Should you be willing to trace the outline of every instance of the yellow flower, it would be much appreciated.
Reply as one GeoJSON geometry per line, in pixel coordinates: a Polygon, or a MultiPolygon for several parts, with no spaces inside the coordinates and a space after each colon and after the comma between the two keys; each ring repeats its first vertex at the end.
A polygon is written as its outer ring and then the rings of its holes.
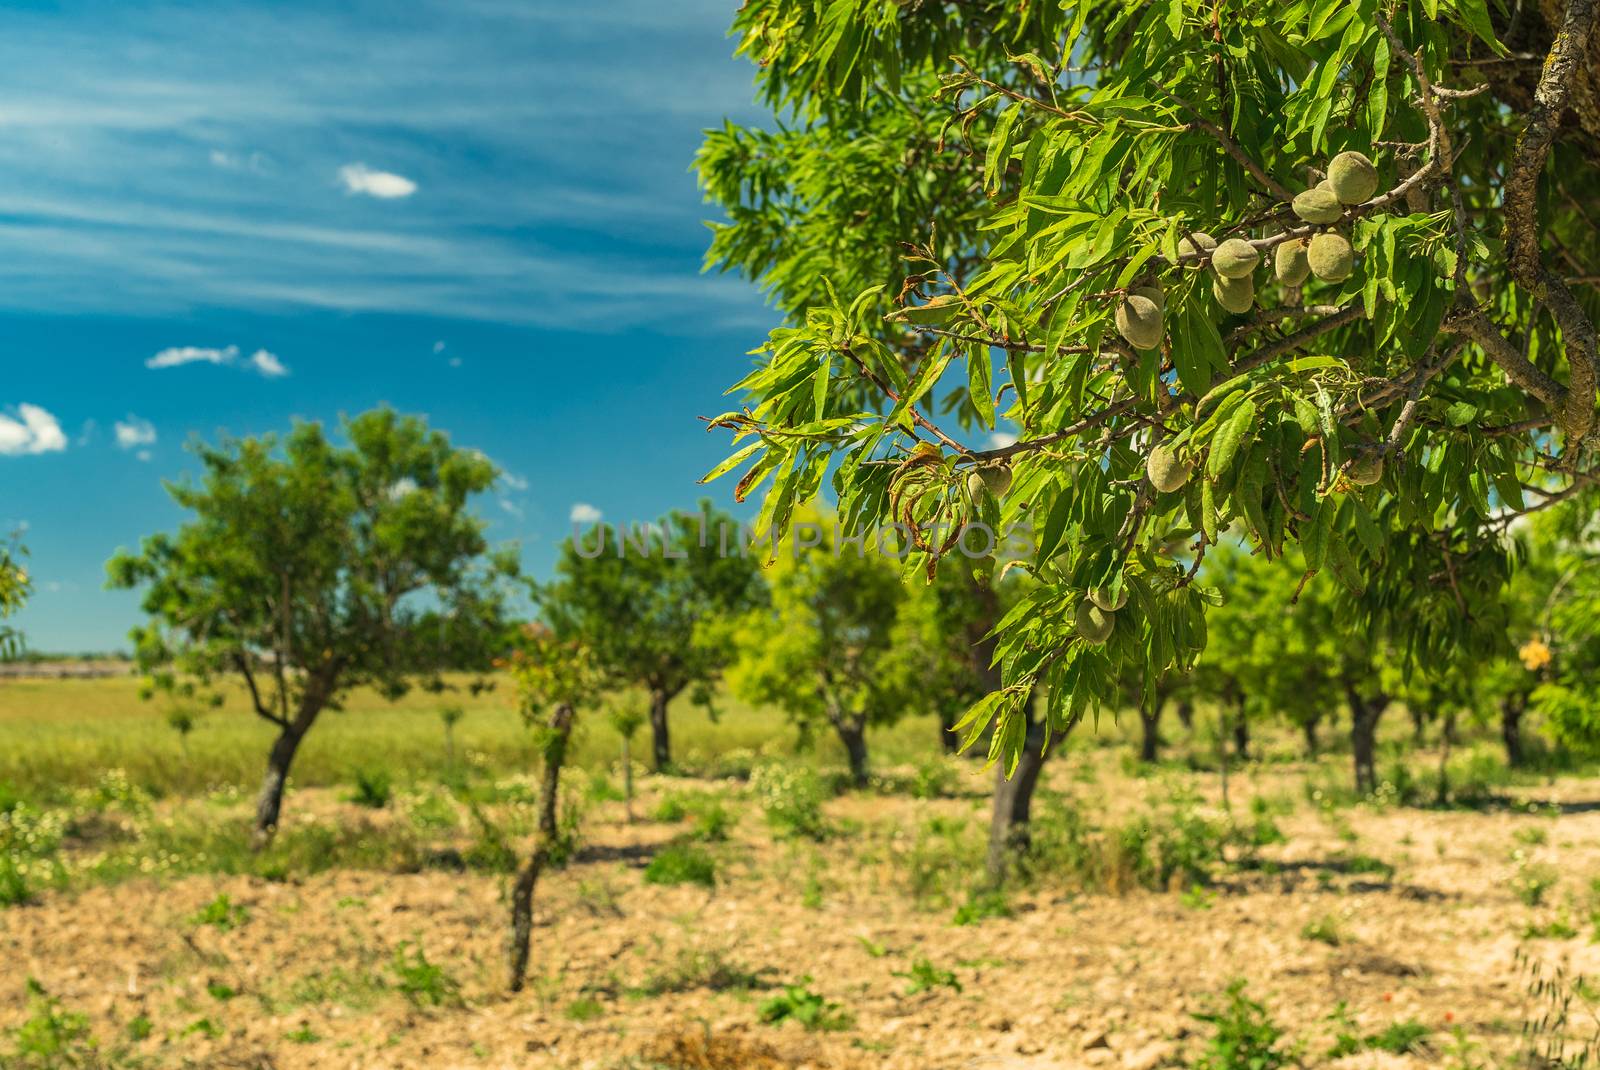
{"type": "Polygon", "coordinates": [[[1531,672],[1538,671],[1551,663],[1552,653],[1549,647],[1540,639],[1534,638],[1525,643],[1519,650],[1519,658],[1527,669],[1531,672]]]}

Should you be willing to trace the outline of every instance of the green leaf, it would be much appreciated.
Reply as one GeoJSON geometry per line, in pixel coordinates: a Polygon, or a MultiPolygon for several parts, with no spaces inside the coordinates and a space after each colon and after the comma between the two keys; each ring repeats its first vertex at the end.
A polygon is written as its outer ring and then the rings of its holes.
{"type": "Polygon", "coordinates": [[[1257,411],[1255,403],[1247,398],[1235,410],[1212,440],[1206,468],[1207,473],[1213,480],[1226,471],[1250,430],[1257,411]]]}

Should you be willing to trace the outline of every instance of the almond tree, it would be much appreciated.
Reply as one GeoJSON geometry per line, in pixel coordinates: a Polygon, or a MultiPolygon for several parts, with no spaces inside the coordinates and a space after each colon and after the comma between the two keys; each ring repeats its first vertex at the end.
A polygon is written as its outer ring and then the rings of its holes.
{"type": "MultiPolygon", "coordinates": [[[[762,281],[785,316],[736,390],[742,406],[713,421],[735,434],[739,497],[761,492],[763,522],[780,529],[827,481],[851,525],[924,525],[910,568],[931,572],[964,520],[1032,526],[1034,590],[998,627],[999,687],[969,711],[970,739],[992,721],[1000,756],[1013,763],[1024,746],[1029,698],[1044,684],[1048,739],[1112,700],[1123,678],[1187,669],[1207,643],[1206,610],[1224,595],[1195,581],[1204,556],[1236,526],[1256,554],[1277,558],[1298,547],[1306,574],[1329,572],[1353,599],[1334,627],[1384,637],[1410,661],[1437,659],[1471,639],[1506,573],[1501,534],[1518,513],[1546,508],[1595,481],[1596,335],[1600,181],[1590,163],[1600,139],[1600,75],[1593,0],[1560,0],[1503,16],[1480,0],[1177,0],[1162,3],[749,0],[733,25],[766,102],[785,119],[776,132],[728,126],[709,134],[698,165],[708,195],[724,209],[709,259],[762,281]]],[[[1358,690],[1360,724],[1372,728],[1383,696],[1358,690]]]]}
{"type": "Polygon", "coordinates": [[[542,871],[553,862],[559,846],[559,803],[561,778],[578,710],[595,702],[602,693],[604,679],[588,647],[578,641],[558,639],[546,626],[537,624],[526,629],[523,640],[507,666],[518,688],[522,714],[538,732],[542,769],[535,842],[512,887],[508,955],[509,989],[514,992],[523,989],[531,948],[534,891],[542,871]]]}
{"type": "Polygon", "coordinates": [[[835,539],[836,518],[809,513],[795,540],[777,548],[769,574],[771,606],[754,612],[741,622],[738,660],[729,674],[734,691],[750,702],[772,705],[786,713],[804,733],[831,729],[844,749],[854,785],[864,787],[869,779],[868,726],[892,724],[917,704],[920,681],[915,662],[901,656],[916,635],[911,621],[902,618],[911,605],[896,562],[877,544],[850,546],[835,539]]]}
{"type": "Polygon", "coordinates": [[[584,643],[614,685],[639,687],[649,693],[654,765],[658,772],[672,767],[668,706],[687,689],[705,704],[710,704],[712,685],[733,656],[731,646],[705,630],[720,617],[737,616],[764,602],[765,594],[759,570],[760,552],[752,551],[733,518],[704,504],[698,512],[676,511],[655,524],[634,527],[597,525],[588,533],[576,533],[563,544],[554,581],[538,590],[542,618],[563,638],[584,643]]]}
{"type": "Polygon", "coordinates": [[[107,565],[112,587],[144,589],[142,605],[151,620],[131,633],[139,662],[157,688],[185,697],[242,683],[253,713],[276,728],[253,824],[257,846],[267,842],[278,825],[284,791],[297,750],[321,715],[355,687],[368,685],[395,699],[416,682],[437,683],[439,640],[447,617],[455,621],[453,649],[466,650],[464,627],[482,628],[481,655],[502,635],[500,581],[516,573],[514,554],[490,554],[470,499],[492,487],[498,471],[480,452],[458,448],[419,418],[380,409],[343,421],[344,445],[333,443],[319,423],[300,423],[286,436],[266,435],[197,446],[201,478],[167,487],[175,502],[190,515],[177,531],[147,537],[138,552],[121,552],[107,565]]]}

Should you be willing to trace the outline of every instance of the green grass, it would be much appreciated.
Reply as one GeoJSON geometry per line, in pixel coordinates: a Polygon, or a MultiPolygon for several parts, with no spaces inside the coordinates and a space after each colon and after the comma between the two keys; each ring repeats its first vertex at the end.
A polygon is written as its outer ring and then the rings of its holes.
{"type": "Polygon", "coordinates": [[[644,870],[643,878],[646,883],[666,885],[697,884],[708,888],[716,886],[716,861],[703,850],[688,844],[670,844],[657,853],[644,870]]]}
{"type": "MultiPolygon", "coordinates": [[[[168,723],[165,703],[140,699],[138,678],[131,677],[85,680],[23,680],[0,683],[0,807],[13,798],[49,803],[97,782],[104,770],[121,768],[131,782],[158,796],[204,794],[224,787],[251,793],[260,782],[275,729],[249,712],[242,693],[229,693],[225,705],[200,717],[185,747],[168,723]]],[[[535,743],[517,710],[510,682],[500,678],[494,690],[473,698],[460,691],[439,696],[415,691],[395,704],[364,688],[351,693],[342,711],[325,711],[296,756],[291,779],[296,786],[349,786],[354,769],[395,770],[397,788],[446,781],[461,774],[449,764],[438,710],[447,704],[463,705],[465,713],[454,729],[457,766],[490,776],[524,772],[537,766],[535,743]]],[[[782,716],[719,694],[717,721],[684,697],[671,710],[675,762],[686,771],[720,775],[746,773],[761,756],[796,757],[796,735],[782,716]]],[[[924,761],[938,752],[937,728],[932,717],[914,717],[869,737],[875,763],[887,765],[924,761]]],[[[620,736],[597,716],[580,725],[569,760],[576,769],[604,772],[620,758],[620,736]]],[[[838,743],[823,733],[802,760],[808,764],[844,765],[838,743]]]]}

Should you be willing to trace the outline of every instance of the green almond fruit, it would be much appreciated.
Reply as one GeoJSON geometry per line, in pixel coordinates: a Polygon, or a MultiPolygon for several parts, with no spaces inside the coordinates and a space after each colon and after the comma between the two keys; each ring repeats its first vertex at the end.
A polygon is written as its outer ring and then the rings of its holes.
{"type": "Polygon", "coordinates": [[[1159,346],[1163,333],[1162,312],[1155,302],[1144,296],[1131,294],[1118,302],[1114,317],[1118,331],[1130,345],[1139,350],[1153,350],[1159,346]]]}
{"type": "Polygon", "coordinates": [[[1303,239],[1292,239],[1277,246],[1274,252],[1274,271],[1277,281],[1286,286],[1300,286],[1311,272],[1307,254],[1307,242],[1303,239]]]}
{"type": "Polygon", "coordinates": [[[1340,202],[1347,205],[1361,204],[1372,198],[1378,189],[1379,176],[1376,168],[1370,159],[1360,152],[1348,151],[1336,155],[1329,165],[1327,183],[1340,202]]]}
{"type": "Polygon", "coordinates": [[[1358,456],[1345,468],[1344,475],[1349,482],[1358,486],[1370,486],[1380,482],[1384,469],[1384,462],[1382,454],[1378,452],[1368,452],[1358,456]]]}
{"type": "Polygon", "coordinates": [[[1218,245],[1212,256],[1212,266],[1215,273],[1220,276],[1231,279],[1245,278],[1251,275],[1259,264],[1260,254],[1253,245],[1243,239],[1231,238],[1218,245]]]}
{"type": "Polygon", "coordinates": [[[1330,189],[1325,189],[1319,186],[1305,191],[1296,196],[1291,204],[1296,216],[1309,223],[1318,224],[1328,224],[1337,223],[1343,216],[1344,209],[1337,195],[1330,189]]]}
{"type": "Polygon", "coordinates": [[[1217,241],[1207,233],[1195,231],[1179,239],[1177,246],[1178,252],[1181,258],[1208,258],[1217,247],[1217,241]]]}
{"type": "Polygon", "coordinates": [[[1178,457],[1175,449],[1170,446],[1164,444],[1154,447],[1147,459],[1146,473],[1152,485],[1158,492],[1165,493],[1176,491],[1187,483],[1191,471],[1190,466],[1182,462],[1178,457]]]}
{"type": "Polygon", "coordinates": [[[1159,286],[1152,283],[1134,287],[1129,290],[1130,295],[1144,297],[1154,303],[1158,309],[1165,313],[1165,295],[1159,286]]]}
{"type": "Polygon", "coordinates": [[[1076,629],[1079,635],[1091,644],[1098,645],[1103,644],[1110,636],[1114,627],[1114,618],[1112,614],[1096,605],[1092,600],[1086,598],[1079,604],[1076,615],[1076,629]]]}
{"type": "Polygon", "coordinates": [[[1330,231],[1313,236],[1307,251],[1308,262],[1312,272],[1322,281],[1335,283],[1344,281],[1350,276],[1353,265],[1353,251],[1349,243],[1342,235],[1330,231]]]}
{"type": "Polygon", "coordinates": [[[1228,311],[1238,314],[1250,311],[1254,304],[1255,294],[1253,279],[1247,276],[1243,278],[1233,279],[1218,277],[1214,278],[1212,287],[1213,293],[1219,304],[1228,311]]]}
{"type": "Polygon", "coordinates": [[[1118,590],[1117,595],[1113,599],[1110,587],[1097,587],[1089,590],[1088,597],[1099,608],[1108,612],[1113,612],[1123,609],[1129,599],[1126,586],[1118,590]]]}

